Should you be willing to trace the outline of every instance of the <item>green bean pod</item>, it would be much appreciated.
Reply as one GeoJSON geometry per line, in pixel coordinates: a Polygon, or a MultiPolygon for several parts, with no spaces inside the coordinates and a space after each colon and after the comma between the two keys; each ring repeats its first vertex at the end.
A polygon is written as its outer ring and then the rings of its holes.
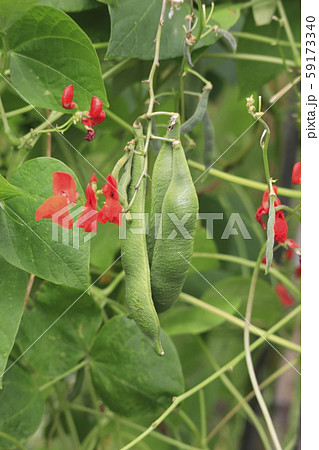
{"type": "MultiPolygon", "coordinates": [[[[128,203],[137,193],[130,209],[132,216],[132,220],[126,223],[126,237],[122,242],[122,263],[126,278],[126,297],[130,315],[140,329],[149,339],[156,353],[160,355],[164,354],[160,340],[160,326],[158,317],[152,299],[150,281],[150,272],[147,251],[145,231],[145,200],[146,180],[143,176],[145,155],[134,153],[132,165],[132,175],[130,183],[128,187],[128,203]],[[133,214],[139,213],[142,215],[139,219],[133,214]]],[[[137,138],[137,150],[142,153],[139,136],[143,133],[142,127],[138,123],[134,127],[137,138]]]]}
{"type": "MultiPolygon", "coordinates": [[[[172,142],[164,141],[158,154],[153,169],[152,178],[151,201],[151,209],[149,219],[149,230],[147,238],[148,250],[150,264],[151,266],[156,236],[160,223],[160,216],[162,209],[162,204],[172,176],[172,164],[173,160],[172,153],[172,142]]],[[[174,114],[170,119],[169,125],[165,137],[169,139],[177,139],[180,134],[180,119],[179,114],[174,114]]]]}
{"type": "Polygon", "coordinates": [[[180,134],[182,135],[189,132],[197,125],[201,122],[203,118],[206,111],[210,92],[212,88],[212,84],[209,83],[204,87],[203,92],[200,97],[196,108],[194,113],[187,121],[183,123],[181,127],[180,134]]]}
{"type": "Polygon", "coordinates": [[[151,267],[151,283],[153,299],[155,307],[158,312],[163,312],[170,308],[178,298],[182,289],[189,268],[189,264],[192,255],[198,208],[198,199],[186,159],[184,151],[180,141],[177,140],[172,143],[172,177],[162,204],[162,238],[156,240],[151,267]],[[182,223],[182,227],[176,227],[172,219],[180,226],[182,223]]]}
{"type": "Polygon", "coordinates": [[[214,160],[215,135],[214,130],[213,124],[211,120],[207,111],[206,111],[203,118],[203,124],[204,146],[203,159],[205,166],[206,170],[207,169],[213,164],[214,160]]]}

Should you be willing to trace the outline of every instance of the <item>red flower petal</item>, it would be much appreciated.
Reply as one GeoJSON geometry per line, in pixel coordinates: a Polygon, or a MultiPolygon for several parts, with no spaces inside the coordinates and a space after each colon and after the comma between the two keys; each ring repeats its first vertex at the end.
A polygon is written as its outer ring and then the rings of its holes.
{"type": "Polygon", "coordinates": [[[282,211],[282,210],[276,212],[274,228],[274,231],[275,235],[274,240],[278,243],[283,243],[287,240],[288,226],[285,217],[282,211]]]}
{"type": "Polygon", "coordinates": [[[263,207],[264,206],[259,206],[257,210],[255,215],[255,219],[260,223],[263,229],[266,229],[266,226],[264,222],[263,221],[262,216],[268,213],[268,211],[266,212],[263,207]]]}
{"type": "Polygon", "coordinates": [[[83,209],[83,211],[79,217],[77,221],[76,226],[84,229],[84,231],[89,232],[97,232],[97,227],[98,211],[94,209],[88,207],[83,209]]]}
{"type": "Polygon", "coordinates": [[[94,126],[104,121],[106,117],[106,114],[104,110],[102,110],[98,117],[97,117],[93,119],[94,121],[94,126]]]}
{"type": "Polygon", "coordinates": [[[297,185],[300,184],[301,184],[301,164],[302,163],[298,162],[294,164],[292,171],[292,183],[297,185]]]}
{"type": "Polygon", "coordinates": [[[90,183],[97,183],[97,178],[95,174],[96,173],[93,173],[90,179],[90,183]]]}
{"type": "Polygon", "coordinates": [[[293,250],[290,248],[289,247],[286,251],[285,255],[286,259],[286,260],[290,260],[292,258],[293,254],[293,250]]]}
{"type": "Polygon", "coordinates": [[[97,209],[97,199],[94,191],[91,185],[89,184],[88,183],[86,190],[86,201],[84,206],[95,210],[97,209]]]}
{"type": "Polygon", "coordinates": [[[122,213],[122,207],[118,200],[115,200],[111,198],[107,199],[107,200],[104,205],[98,213],[98,221],[101,223],[112,222],[118,225],[121,225],[122,213]]]}
{"type": "Polygon", "coordinates": [[[296,243],[293,239],[286,239],[286,242],[285,242],[288,246],[291,249],[295,249],[300,248],[300,245],[296,243]]]}
{"type": "Polygon", "coordinates": [[[286,288],[283,284],[278,284],[275,289],[278,296],[283,306],[291,306],[294,302],[294,300],[288,292],[286,288]]]}
{"type": "Polygon", "coordinates": [[[73,102],[73,92],[74,90],[73,85],[70,85],[66,87],[65,88],[62,95],[62,106],[66,109],[72,109],[76,107],[76,103],[73,102]]]}
{"type": "Polygon", "coordinates": [[[94,132],[93,128],[89,128],[91,129],[88,129],[87,135],[83,138],[88,141],[89,141],[89,142],[93,140],[95,136],[95,130],[94,132]]]}
{"type": "Polygon", "coordinates": [[[66,197],[59,195],[55,195],[57,196],[53,196],[48,199],[38,208],[35,216],[35,220],[38,221],[41,219],[46,218],[52,218],[52,215],[64,208],[68,203],[66,197]]]}
{"type": "Polygon", "coordinates": [[[79,195],[76,191],[76,183],[74,179],[70,174],[63,172],[53,172],[53,190],[54,196],[60,195],[66,197],[68,203],[76,203],[77,199],[79,195]]]}
{"type": "Polygon", "coordinates": [[[102,111],[103,105],[102,101],[97,97],[95,96],[93,96],[91,101],[91,105],[89,113],[89,117],[94,119],[98,118],[102,111]]]}
{"type": "MultiPolygon", "coordinates": [[[[266,215],[269,211],[269,200],[268,187],[263,194],[262,204],[263,208],[266,212],[265,213],[266,215]]],[[[281,203],[279,199],[277,197],[274,203],[274,206],[279,206],[281,203]]],[[[273,184],[273,189],[277,196],[278,188],[278,187],[274,185],[273,184]]]]}
{"type": "Polygon", "coordinates": [[[105,196],[106,200],[110,198],[114,199],[112,200],[117,200],[119,199],[119,195],[117,189],[117,183],[115,179],[112,175],[113,174],[109,174],[106,179],[107,181],[106,185],[105,183],[104,185],[101,191],[101,192],[105,194],[105,196]]]}

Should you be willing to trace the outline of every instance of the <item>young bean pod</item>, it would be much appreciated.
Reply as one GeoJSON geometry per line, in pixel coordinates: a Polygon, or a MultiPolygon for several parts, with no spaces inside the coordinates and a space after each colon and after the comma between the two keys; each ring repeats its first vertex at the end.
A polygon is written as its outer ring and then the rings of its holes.
{"type": "Polygon", "coordinates": [[[128,189],[128,202],[130,202],[137,188],[138,189],[133,203],[130,209],[132,216],[131,222],[127,223],[126,236],[122,243],[122,263],[126,278],[126,297],[130,315],[140,329],[149,339],[156,353],[160,355],[164,354],[160,340],[160,326],[158,318],[153,302],[151,294],[150,277],[150,272],[147,251],[145,232],[145,198],[146,180],[144,174],[144,162],[145,156],[142,155],[143,146],[141,144],[141,135],[144,133],[140,124],[135,124],[134,129],[136,136],[137,147],[138,153],[134,153],[132,165],[132,177],[128,189]]]}
{"type": "Polygon", "coordinates": [[[207,111],[206,111],[203,117],[203,128],[204,142],[204,146],[203,159],[205,166],[206,169],[210,167],[213,163],[214,161],[214,157],[213,159],[214,153],[215,139],[213,123],[212,122],[207,111]]]}
{"type": "MultiPolygon", "coordinates": [[[[172,174],[172,163],[173,159],[172,152],[172,143],[164,140],[160,151],[157,156],[153,169],[152,178],[151,201],[151,207],[149,225],[149,232],[147,238],[148,250],[150,266],[152,263],[153,252],[157,234],[161,232],[160,227],[160,222],[163,200],[171,180],[172,174]]],[[[180,119],[179,114],[174,114],[170,119],[165,138],[172,139],[177,139],[180,134],[180,119]]]]}
{"type": "Polygon", "coordinates": [[[165,195],[162,205],[162,235],[161,239],[157,239],[154,248],[151,270],[151,281],[152,293],[155,307],[158,312],[163,312],[170,308],[178,298],[186,278],[193,249],[193,241],[195,233],[198,208],[198,200],[196,192],[188,166],[183,148],[180,141],[176,140],[172,145],[171,152],[173,153],[172,164],[172,174],[171,181],[165,195]]]}
{"type": "Polygon", "coordinates": [[[197,125],[201,122],[203,118],[206,111],[210,92],[212,88],[212,84],[209,83],[204,87],[203,92],[200,97],[195,111],[193,115],[185,122],[183,123],[181,127],[180,134],[182,135],[189,132],[197,125]]]}

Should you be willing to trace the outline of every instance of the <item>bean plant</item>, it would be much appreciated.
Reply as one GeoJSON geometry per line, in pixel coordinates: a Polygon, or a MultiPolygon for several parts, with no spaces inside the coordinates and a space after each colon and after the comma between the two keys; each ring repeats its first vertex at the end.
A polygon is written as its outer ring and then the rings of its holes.
{"type": "Polygon", "coordinates": [[[0,0],[0,343],[0,449],[154,449],[267,449],[299,449],[300,371],[300,183],[300,0],[203,1],[199,0],[0,0]]]}

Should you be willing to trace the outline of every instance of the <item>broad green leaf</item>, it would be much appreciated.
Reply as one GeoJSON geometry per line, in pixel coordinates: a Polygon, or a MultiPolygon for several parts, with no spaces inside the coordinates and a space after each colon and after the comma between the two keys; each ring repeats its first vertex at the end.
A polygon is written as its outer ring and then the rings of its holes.
{"type": "Polygon", "coordinates": [[[272,18],[277,6],[276,4],[276,0],[270,0],[267,2],[264,0],[260,0],[260,2],[253,5],[252,4],[252,9],[255,22],[257,26],[267,25],[271,22],[272,18]]]}
{"type": "Polygon", "coordinates": [[[66,112],[61,103],[61,98],[64,87],[70,84],[74,84],[74,101],[78,104],[80,109],[85,110],[89,109],[92,96],[97,96],[103,101],[104,107],[108,105],[99,62],[96,52],[89,38],[71,18],[63,12],[47,6],[36,6],[31,9],[7,31],[7,41],[10,52],[10,71],[13,85],[25,100],[35,106],[66,112]]]}
{"type": "Polygon", "coordinates": [[[103,271],[109,268],[115,259],[115,254],[120,248],[121,242],[119,239],[119,228],[112,223],[107,223],[104,225],[100,226],[97,235],[92,239],[91,246],[91,257],[90,261],[93,266],[103,271]],[[104,248],[106,250],[101,250],[104,248]]]}
{"type": "Polygon", "coordinates": [[[9,355],[15,341],[15,338],[18,330],[24,307],[24,298],[28,282],[28,278],[26,273],[7,263],[4,259],[0,257],[0,389],[2,382],[2,375],[5,370],[9,355]]]}
{"type": "Polygon", "coordinates": [[[45,377],[55,377],[70,369],[84,358],[91,346],[102,319],[101,310],[90,296],[80,291],[65,287],[44,283],[37,294],[35,309],[25,311],[16,341],[23,352],[36,341],[34,345],[27,351],[24,357],[32,367],[45,377]],[[45,332],[43,336],[38,340],[37,339],[45,332]]]}
{"type": "Polygon", "coordinates": [[[52,6],[53,7],[60,10],[68,12],[77,12],[95,8],[98,6],[96,2],[96,0],[39,0],[38,5],[52,6]]]}
{"type": "MultiPolygon", "coordinates": [[[[246,97],[252,94],[256,90],[275,77],[285,69],[284,62],[281,64],[275,64],[267,62],[238,60],[237,65],[238,82],[241,95],[246,97]]],[[[276,45],[250,40],[243,39],[239,39],[238,43],[237,52],[241,53],[263,55],[276,57],[281,59],[283,54],[286,59],[293,60],[293,54],[289,47],[280,47],[276,45]]],[[[268,25],[257,27],[255,23],[251,12],[247,17],[242,31],[246,33],[258,34],[272,38],[275,44],[278,33],[278,23],[273,21],[268,25]]],[[[295,2],[285,1],[284,5],[293,34],[296,42],[300,42],[300,2],[295,2]]],[[[286,34],[282,31],[279,35],[280,39],[287,40],[286,34]]]]}
{"type": "Polygon", "coordinates": [[[0,19],[0,28],[3,32],[6,30],[29,10],[38,0],[17,0],[13,2],[12,0],[0,0],[0,12],[1,10],[0,19]]]}
{"type": "Polygon", "coordinates": [[[105,4],[113,5],[118,6],[118,1],[120,0],[96,0],[99,2],[105,4]]]}
{"type": "Polygon", "coordinates": [[[0,174],[0,201],[4,201],[14,197],[23,196],[35,199],[27,194],[22,190],[13,185],[0,174]]]}
{"type": "MultiPolygon", "coordinates": [[[[154,54],[155,46],[154,41],[161,11],[161,3],[157,0],[150,0],[147,2],[131,0],[121,0],[118,7],[110,6],[111,24],[111,39],[106,57],[109,59],[114,58],[129,57],[150,60],[154,58],[154,54]]],[[[160,59],[168,59],[182,56],[184,47],[185,33],[183,26],[185,23],[185,15],[190,14],[190,10],[188,4],[182,4],[179,10],[175,10],[172,19],[168,19],[168,7],[167,9],[162,33],[160,51],[160,59]]],[[[215,8],[209,27],[216,25],[223,29],[227,29],[236,23],[240,15],[239,8],[233,5],[224,5],[215,8]]],[[[214,32],[211,32],[197,43],[196,49],[205,46],[211,45],[221,37],[214,32]]],[[[192,33],[196,36],[198,25],[192,33]]]]}
{"type": "Polygon", "coordinates": [[[121,415],[130,416],[141,415],[156,410],[158,406],[167,407],[171,402],[172,396],[181,394],[184,389],[183,377],[177,353],[173,344],[164,331],[161,336],[165,355],[161,357],[155,354],[147,339],[141,332],[133,321],[123,316],[117,316],[107,321],[98,335],[92,349],[90,366],[94,384],[97,392],[100,397],[111,410],[121,415]]]}
{"type": "MultiPolygon", "coordinates": [[[[224,322],[225,319],[199,307],[186,304],[180,300],[177,306],[161,315],[161,325],[170,335],[187,334],[187,333],[198,334],[211,329],[224,322]]],[[[202,301],[230,314],[235,314],[241,302],[247,298],[250,280],[240,277],[230,277],[213,284],[210,288],[207,282],[207,289],[201,298],[202,301]]]]}
{"type": "MultiPolygon", "coordinates": [[[[52,158],[43,157],[27,161],[18,169],[11,179],[12,183],[37,199],[37,201],[24,197],[15,198],[7,201],[4,207],[7,214],[0,212],[0,254],[10,263],[24,270],[54,283],[66,285],[80,289],[87,289],[89,280],[89,242],[85,242],[89,235],[82,230],[74,226],[70,231],[54,224],[50,219],[43,219],[38,222],[35,221],[35,214],[38,207],[48,198],[53,195],[52,182],[52,174],[56,171],[69,172],[77,182],[77,190],[83,198],[84,194],[73,172],[62,162],[52,158]]],[[[78,211],[79,205],[74,210],[78,211]]]]}
{"type": "MultiPolygon", "coordinates": [[[[0,430],[10,436],[19,441],[24,439],[32,435],[36,431],[40,424],[44,410],[44,403],[30,375],[27,373],[16,364],[5,374],[3,385],[3,389],[0,393],[0,430]]],[[[13,448],[17,448],[10,441],[0,437],[0,449],[13,448]]]]}

